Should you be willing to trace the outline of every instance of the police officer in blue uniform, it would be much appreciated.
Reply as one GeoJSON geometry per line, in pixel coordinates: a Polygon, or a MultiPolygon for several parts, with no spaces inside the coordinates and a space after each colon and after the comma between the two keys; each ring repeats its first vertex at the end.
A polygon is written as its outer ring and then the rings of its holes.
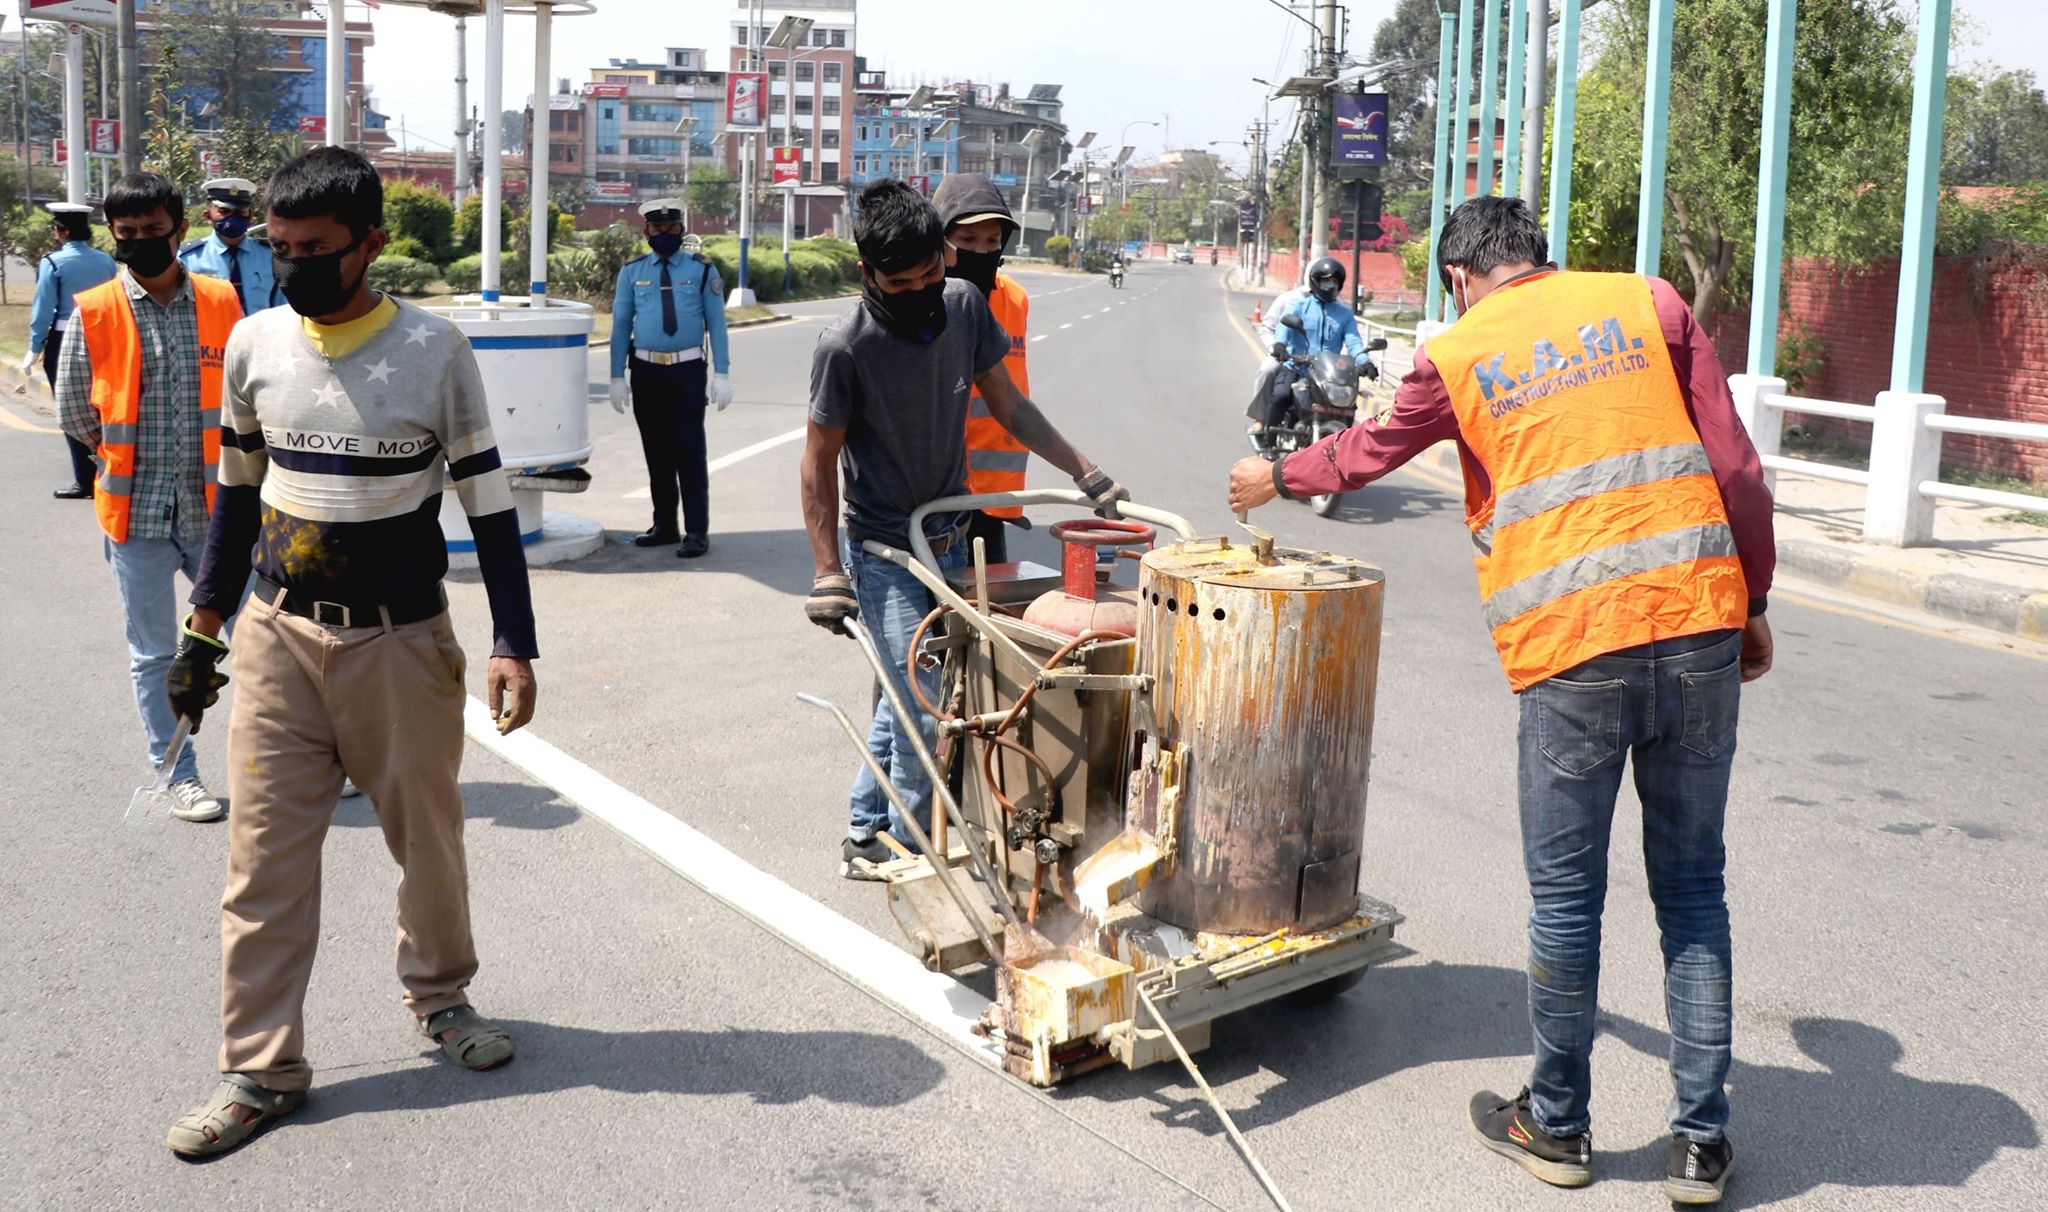
{"type": "MultiPolygon", "coordinates": [[[[73,203],[49,203],[58,247],[40,260],[29,326],[29,348],[20,368],[26,374],[38,359],[53,390],[62,341],[78,294],[113,278],[118,270],[113,258],[91,245],[90,206],[73,203]]],[[[92,450],[66,435],[74,481],[52,492],[57,499],[92,499],[95,468],[92,450]]]]}
{"type": "Polygon", "coordinates": [[[613,309],[610,403],[622,415],[627,408],[629,393],[649,473],[653,507],[652,527],[632,540],[635,546],[652,547],[678,543],[677,556],[691,559],[708,553],[708,476],[705,427],[706,402],[722,411],[732,400],[722,280],[708,259],[684,246],[681,205],[675,198],[661,198],[640,206],[652,252],[623,266],[617,280],[613,309]],[[707,339],[712,363],[708,389],[705,361],[707,339]],[[683,526],[676,526],[679,499],[683,526]]]}
{"type": "Polygon", "coordinates": [[[214,230],[205,239],[190,241],[179,248],[178,257],[188,272],[224,279],[235,287],[245,316],[282,303],[282,294],[276,287],[270,251],[263,242],[247,240],[256,185],[242,178],[222,178],[205,182],[202,188],[208,200],[203,214],[214,230]]]}

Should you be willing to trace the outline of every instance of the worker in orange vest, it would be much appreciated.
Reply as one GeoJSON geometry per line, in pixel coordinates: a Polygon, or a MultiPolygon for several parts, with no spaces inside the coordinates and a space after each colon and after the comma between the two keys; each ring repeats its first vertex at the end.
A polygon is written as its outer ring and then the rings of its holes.
{"type": "MultiPolygon", "coordinates": [[[[174,254],[186,229],[183,198],[173,184],[155,173],[124,175],[106,193],[104,209],[121,269],[115,278],[80,294],[60,356],[55,388],[61,425],[68,435],[96,453],[94,497],[106,555],[122,599],[135,697],[148,736],[150,765],[163,762],[178,726],[165,689],[180,636],[177,572],[196,582],[216,490],[223,358],[229,332],[242,315],[234,288],[226,281],[187,273],[174,254]]],[[[190,747],[178,755],[172,773],[173,815],[193,822],[218,819],[226,809],[201,783],[190,747]]]]}
{"type": "MultiPolygon", "coordinates": [[[[996,321],[1008,335],[1010,346],[1004,364],[1020,395],[1029,396],[1026,354],[1029,299],[1025,289],[1010,276],[999,273],[1003,248],[1020,227],[998,189],[982,173],[947,174],[931,199],[945,229],[947,277],[965,280],[982,292],[996,321]]],[[[977,494],[1024,490],[1029,449],[991,416],[977,389],[972,395],[966,429],[968,456],[968,492],[977,494]]],[[[1008,562],[1006,528],[1011,522],[1022,524],[1022,508],[1013,506],[982,511],[971,519],[966,539],[982,538],[988,564],[1008,562]]]]}
{"type": "Polygon", "coordinates": [[[1468,1111],[1481,1142],[1553,1185],[1580,1186],[1592,1180],[1589,1103],[1608,839],[1623,770],[1630,763],[1643,809],[1644,859],[1663,944],[1673,1083],[1665,1192],[1676,1203],[1717,1203],[1733,1160],[1727,1136],[1732,993],[1723,829],[1741,686],[1771,668],[1772,638],[1764,613],[1775,561],[1771,498],[1710,340],[1669,283],[1633,274],[1566,273],[1547,263],[1545,234],[1518,198],[1479,197],[1458,207],[1440,233],[1437,269],[1461,319],[1424,342],[1385,422],[1370,420],[1276,463],[1248,457],[1231,469],[1229,503],[1240,511],[1274,499],[1357,489],[1442,439],[1458,443],[1483,612],[1519,706],[1519,812],[1531,895],[1529,997],[1536,1055],[1527,1087],[1514,1097],[1478,1093],[1468,1111]]]}

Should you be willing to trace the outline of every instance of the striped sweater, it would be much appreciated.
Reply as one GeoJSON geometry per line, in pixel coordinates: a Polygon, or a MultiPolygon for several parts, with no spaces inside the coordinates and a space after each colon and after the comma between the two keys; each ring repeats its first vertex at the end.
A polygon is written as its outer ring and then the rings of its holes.
{"type": "Polygon", "coordinates": [[[225,354],[219,494],[192,603],[229,615],[238,605],[250,570],[316,600],[371,607],[431,588],[447,573],[445,541],[437,518],[446,474],[469,517],[493,617],[494,656],[537,656],[526,566],[511,495],[492,433],[483,385],[469,342],[450,322],[399,300],[397,316],[357,348],[339,357],[323,357],[289,307],[260,311],[235,326],[225,354]]]}

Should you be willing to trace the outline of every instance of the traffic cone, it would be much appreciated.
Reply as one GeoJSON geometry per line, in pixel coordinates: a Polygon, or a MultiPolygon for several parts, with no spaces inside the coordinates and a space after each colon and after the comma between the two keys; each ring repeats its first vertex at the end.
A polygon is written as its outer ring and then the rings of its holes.
{"type": "Polygon", "coordinates": [[[1254,311],[1251,317],[1251,322],[1255,324],[1262,324],[1263,305],[1255,298],[1255,304],[1254,311]]]}

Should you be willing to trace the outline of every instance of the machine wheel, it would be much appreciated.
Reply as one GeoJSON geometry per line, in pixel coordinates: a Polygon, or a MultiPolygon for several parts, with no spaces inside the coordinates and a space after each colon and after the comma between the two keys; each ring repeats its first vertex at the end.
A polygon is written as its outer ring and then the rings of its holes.
{"type": "Polygon", "coordinates": [[[1338,493],[1330,493],[1310,497],[1309,503],[1314,513],[1320,517],[1330,517],[1336,512],[1344,494],[1338,493]]]}
{"type": "Polygon", "coordinates": [[[1283,1004],[1294,1007],[1305,1007],[1321,1005],[1335,999],[1362,983],[1370,969],[1368,966],[1357,969],[1303,988],[1286,995],[1281,1000],[1283,1004]]]}

